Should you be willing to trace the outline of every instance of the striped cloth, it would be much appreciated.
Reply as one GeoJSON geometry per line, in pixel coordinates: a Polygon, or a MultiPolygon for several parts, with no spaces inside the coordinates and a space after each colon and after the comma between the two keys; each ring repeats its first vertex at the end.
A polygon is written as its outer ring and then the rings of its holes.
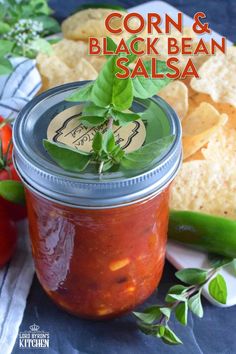
{"type": "Polygon", "coordinates": [[[0,76],[0,115],[6,118],[16,118],[19,112],[36,94],[39,90],[42,84],[40,75],[36,67],[36,61],[23,57],[10,58],[10,60],[14,68],[14,69],[10,75],[0,76]]]}
{"type": "Polygon", "coordinates": [[[22,321],[27,298],[31,285],[34,273],[34,268],[30,248],[28,244],[28,233],[27,222],[25,221],[18,224],[18,236],[19,236],[17,248],[14,256],[8,265],[1,269],[0,274],[0,349],[0,353],[5,354],[10,354],[12,351],[17,338],[20,325],[22,321]]]}
{"type": "MultiPolygon", "coordinates": [[[[18,335],[19,328],[22,321],[26,304],[26,300],[30,289],[34,273],[34,270],[32,258],[28,243],[29,236],[26,221],[19,225],[19,236],[17,249],[14,256],[8,265],[0,270],[0,353],[7,354],[11,353],[18,335]]],[[[8,75],[0,76],[0,115],[6,118],[16,118],[21,109],[36,95],[41,86],[41,78],[36,66],[36,61],[22,57],[18,57],[10,59],[14,69],[12,73],[8,75]]]]}

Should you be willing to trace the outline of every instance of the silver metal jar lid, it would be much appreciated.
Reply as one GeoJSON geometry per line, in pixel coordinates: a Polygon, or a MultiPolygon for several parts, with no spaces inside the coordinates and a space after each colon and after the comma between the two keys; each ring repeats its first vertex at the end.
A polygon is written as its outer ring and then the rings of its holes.
{"type": "Polygon", "coordinates": [[[30,188],[50,199],[60,203],[87,208],[97,208],[114,207],[135,202],[143,199],[162,190],[172,181],[179,169],[181,162],[181,127],[179,119],[173,109],[163,100],[159,97],[154,97],[146,101],[137,100],[132,108],[135,111],[146,108],[147,102],[153,101],[164,114],[167,123],[169,128],[169,133],[175,135],[175,139],[167,152],[156,161],[148,170],[142,171],[134,171],[134,174],[130,176],[121,172],[104,173],[102,180],[99,180],[98,174],[84,172],[79,174],[65,171],[52,161],[50,157],[44,149],[41,141],[46,137],[47,128],[51,120],[59,113],[74,104],[64,101],[77,87],[85,84],[85,82],[76,82],[60,86],[47,91],[34,98],[31,102],[26,105],[17,118],[14,124],[13,136],[14,146],[14,159],[15,165],[26,185],[30,188]]]}

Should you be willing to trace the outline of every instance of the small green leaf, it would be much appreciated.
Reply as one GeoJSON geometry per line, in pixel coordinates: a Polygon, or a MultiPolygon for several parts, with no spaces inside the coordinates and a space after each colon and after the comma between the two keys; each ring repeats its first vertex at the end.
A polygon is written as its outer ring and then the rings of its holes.
{"type": "Polygon", "coordinates": [[[171,345],[175,345],[182,344],[182,342],[171,329],[167,326],[165,326],[164,334],[161,337],[162,341],[167,344],[171,345]]]}
{"type": "Polygon", "coordinates": [[[21,182],[16,181],[12,180],[3,180],[5,181],[0,181],[0,196],[5,199],[13,203],[18,204],[24,205],[25,203],[25,199],[24,188],[21,182]]]}
{"type": "Polygon", "coordinates": [[[50,55],[54,52],[53,51],[52,47],[48,41],[42,38],[37,38],[30,44],[30,48],[38,53],[40,52],[45,54],[50,55]]]}
{"type": "Polygon", "coordinates": [[[103,144],[103,137],[101,133],[102,132],[96,132],[96,133],[93,139],[92,147],[94,152],[99,154],[102,150],[103,144]]]}
{"type": "Polygon", "coordinates": [[[191,297],[188,301],[188,305],[191,311],[197,316],[201,318],[203,317],[203,309],[201,301],[201,293],[199,290],[199,292],[191,297]]]}
{"type": "Polygon", "coordinates": [[[208,287],[209,292],[212,297],[218,302],[224,304],[226,304],[227,298],[227,286],[225,280],[221,274],[219,274],[211,280],[208,287]]]}
{"type": "Polygon", "coordinates": [[[90,83],[83,86],[79,89],[77,90],[66,99],[66,101],[73,102],[78,102],[89,101],[90,99],[93,86],[94,85],[90,83]]]}
{"type": "Polygon", "coordinates": [[[188,288],[185,286],[181,284],[178,284],[173,286],[169,289],[168,294],[177,294],[179,295],[185,292],[188,288]]]}
{"type": "MultiPolygon", "coordinates": [[[[2,35],[8,32],[8,30],[9,32],[11,28],[6,22],[0,21],[0,35],[2,35]]],[[[1,45],[0,43],[0,47],[1,49],[1,45]]]]}
{"type": "Polygon", "coordinates": [[[107,153],[111,153],[114,149],[116,147],[115,138],[113,133],[111,129],[108,129],[103,135],[103,150],[107,153]]]}
{"type": "Polygon", "coordinates": [[[129,77],[125,79],[120,79],[115,76],[114,79],[113,89],[112,100],[111,104],[112,103],[115,109],[120,110],[125,110],[130,108],[132,104],[133,98],[133,92],[132,81],[129,77]]]}
{"type": "MultiPolygon", "coordinates": [[[[159,79],[146,78],[139,76],[138,76],[133,79],[132,78],[133,89],[133,93],[135,97],[145,99],[155,95],[172,80],[166,77],[159,79]]],[[[157,69],[158,73],[162,73],[165,74],[172,71],[167,66],[165,61],[163,61],[157,60],[157,69]]],[[[152,66],[151,61],[146,61],[145,60],[144,65],[149,75],[151,74],[151,68],[152,66]]]]}
{"type": "Polygon", "coordinates": [[[112,109],[111,114],[114,119],[116,125],[124,126],[125,125],[129,123],[137,120],[140,119],[140,115],[135,113],[130,113],[122,112],[114,110],[113,111],[112,109]]]}
{"type": "Polygon", "coordinates": [[[161,307],[160,310],[161,313],[166,316],[168,320],[169,320],[171,313],[171,309],[168,307],[161,307]]]}
{"type": "Polygon", "coordinates": [[[103,117],[107,114],[108,110],[107,108],[100,107],[95,105],[91,102],[89,102],[89,103],[85,105],[83,109],[83,114],[81,115],[90,116],[96,116],[103,117]]]}
{"type": "Polygon", "coordinates": [[[188,306],[187,302],[183,302],[181,303],[176,307],[175,312],[176,319],[183,325],[185,326],[187,323],[188,307],[188,306]]]}
{"type": "Polygon", "coordinates": [[[167,136],[156,141],[145,145],[133,152],[126,154],[125,155],[123,159],[121,161],[121,165],[126,169],[137,169],[146,168],[151,163],[165,152],[174,140],[174,136],[167,136]]]}
{"type": "Polygon", "coordinates": [[[107,171],[112,167],[113,167],[114,164],[112,160],[108,160],[110,161],[106,161],[103,166],[102,172],[106,172],[107,171]]]}
{"type": "Polygon", "coordinates": [[[124,79],[118,79],[115,75],[118,69],[116,65],[116,56],[111,56],[106,63],[105,63],[96,80],[94,83],[93,88],[91,94],[91,99],[94,104],[100,107],[107,107],[113,103],[114,108],[118,110],[124,110],[130,108],[133,99],[132,88],[132,83],[130,78],[124,79]]]}
{"type": "Polygon", "coordinates": [[[11,73],[13,69],[11,62],[9,60],[5,58],[1,57],[0,60],[0,75],[6,75],[11,73]]]}
{"type": "Polygon", "coordinates": [[[187,269],[183,269],[175,273],[175,276],[180,280],[185,283],[190,284],[188,285],[202,284],[206,281],[208,274],[208,270],[195,268],[185,268],[187,269]]]}
{"type": "Polygon", "coordinates": [[[14,43],[13,42],[8,40],[0,39],[0,57],[2,57],[10,53],[11,53],[14,43]]]}
{"type": "Polygon", "coordinates": [[[161,314],[160,308],[157,306],[153,306],[146,309],[145,312],[133,312],[133,313],[138,319],[147,324],[151,324],[156,320],[160,318],[161,314]]]}
{"type": "Polygon", "coordinates": [[[181,301],[185,302],[186,301],[186,297],[180,294],[168,293],[165,298],[165,301],[168,302],[172,303],[177,301],[181,301]]]}
{"type": "Polygon", "coordinates": [[[85,127],[91,127],[100,126],[104,124],[106,120],[106,117],[92,116],[83,116],[85,115],[81,116],[80,121],[85,127]]]}
{"type": "Polygon", "coordinates": [[[62,144],[52,142],[48,140],[44,139],[43,142],[44,147],[48,153],[51,157],[59,166],[68,171],[75,172],[80,172],[84,170],[87,166],[89,163],[91,159],[91,154],[86,153],[62,144]]]}

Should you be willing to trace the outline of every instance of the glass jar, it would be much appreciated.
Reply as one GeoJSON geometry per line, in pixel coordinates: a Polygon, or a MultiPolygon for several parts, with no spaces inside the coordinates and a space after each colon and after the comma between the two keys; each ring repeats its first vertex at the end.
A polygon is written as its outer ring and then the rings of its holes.
{"type": "Polygon", "coordinates": [[[14,157],[15,165],[25,185],[32,250],[37,276],[43,288],[55,303],[70,313],[86,318],[97,319],[109,318],[131,310],[151,295],[158,285],[163,271],[168,222],[168,208],[169,186],[179,168],[181,161],[181,130],[179,120],[175,113],[163,100],[158,97],[143,101],[136,101],[133,110],[146,109],[151,101],[161,116],[159,124],[159,135],[174,134],[176,138],[168,151],[144,171],[134,171],[129,175],[123,172],[107,172],[100,181],[96,173],[89,172],[77,174],[64,171],[51,160],[42,146],[42,139],[46,137],[47,128],[54,116],[72,104],[63,100],[82,83],[66,84],[48,91],[35,98],[24,109],[14,124],[14,157]]]}

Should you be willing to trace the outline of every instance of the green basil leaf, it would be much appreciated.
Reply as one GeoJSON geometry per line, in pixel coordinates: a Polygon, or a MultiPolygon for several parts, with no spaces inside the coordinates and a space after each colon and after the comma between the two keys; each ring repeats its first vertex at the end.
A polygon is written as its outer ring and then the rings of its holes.
{"type": "Polygon", "coordinates": [[[91,95],[91,100],[98,106],[103,107],[107,107],[113,103],[114,108],[118,110],[124,110],[130,108],[133,99],[132,88],[132,83],[130,78],[126,79],[118,79],[115,75],[117,71],[116,62],[116,56],[111,56],[106,63],[105,63],[96,80],[94,83],[91,95]]]}
{"type": "Polygon", "coordinates": [[[224,304],[226,304],[227,298],[227,286],[225,280],[221,274],[219,274],[211,280],[208,287],[209,292],[212,297],[218,302],[224,304]]]}
{"type": "Polygon", "coordinates": [[[133,313],[138,319],[147,324],[151,324],[156,320],[160,318],[161,314],[160,307],[156,306],[152,306],[148,308],[143,312],[133,312],[133,313]]]}
{"type": "MultiPolygon", "coordinates": [[[[168,83],[173,80],[166,77],[159,79],[145,78],[143,77],[138,76],[132,79],[133,89],[133,93],[134,97],[145,99],[157,94],[160,90],[168,84],[168,83]]],[[[157,71],[164,74],[172,71],[169,69],[164,61],[157,60],[157,71]]],[[[151,70],[151,63],[150,61],[146,61],[145,60],[144,65],[146,69],[150,76],[151,70]]]]}
{"type": "Polygon", "coordinates": [[[83,86],[70,95],[66,100],[66,101],[73,102],[78,102],[89,101],[91,97],[92,87],[93,89],[93,85],[94,84],[90,83],[83,86]]]}
{"type": "MultiPolygon", "coordinates": [[[[130,54],[126,55],[128,54],[123,53],[119,56],[128,58],[129,62],[125,65],[128,65],[134,61],[137,57],[137,55],[131,52],[130,48],[130,44],[134,38],[135,39],[138,36],[134,35],[132,36],[126,41],[126,45],[127,45],[130,51],[130,54]]],[[[136,42],[133,49],[138,50],[138,42],[136,42]]]]}
{"type": "Polygon", "coordinates": [[[101,132],[96,132],[96,133],[93,139],[92,147],[94,152],[99,153],[102,151],[103,145],[103,134],[102,136],[101,132]]]}
{"type": "Polygon", "coordinates": [[[106,161],[103,166],[102,172],[106,172],[107,171],[112,167],[113,167],[114,164],[112,160],[108,160],[110,161],[106,161]]]}
{"type": "Polygon", "coordinates": [[[141,116],[139,114],[133,113],[120,112],[120,111],[113,110],[112,109],[111,114],[114,120],[116,125],[123,126],[129,123],[137,120],[141,118],[141,116]]]}
{"type": "Polygon", "coordinates": [[[10,53],[11,53],[14,43],[13,42],[8,40],[0,39],[0,57],[2,57],[10,53]]]}
{"type": "Polygon", "coordinates": [[[183,302],[181,303],[176,307],[175,312],[176,319],[183,325],[185,326],[187,323],[188,307],[188,306],[187,302],[183,302]]]}
{"type": "Polygon", "coordinates": [[[104,124],[106,120],[106,117],[92,116],[83,116],[85,115],[81,116],[80,121],[85,127],[92,127],[99,126],[104,124]]]}
{"type": "Polygon", "coordinates": [[[104,65],[101,70],[93,86],[91,95],[91,99],[95,104],[96,105],[101,107],[105,107],[109,106],[112,102],[113,89],[115,66],[116,57],[112,55],[104,65]]]}
{"type": "Polygon", "coordinates": [[[51,157],[59,166],[68,171],[75,172],[80,172],[84,170],[87,166],[89,163],[91,159],[91,154],[83,152],[62,144],[52,142],[45,139],[44,138],[43,143],[44,147],[48,153],[51,157]]]}
{"type": "Polygon", "coordinates": [[[188,285],[202,284],[206,281],[208,274],[208,270],[195,268],[185,268],[187,269],[183,269],[175,273],[175,276],[180,280],[185,283],[190,284],[188,285]]]}
{"type": "Polygon", "coordinates": [[[103,150],[107,153],[111,153],[116,147],[115,138],[113,133],[111,129],[108,129],[103,135],[103,150]]]}
{"type": "Polygon", "coordinates": [[[12,180],[3,180],[5,181],[0,181],[0,196],[5,199],[13,203],[17,204],[21,204],[21,205],[25,204],[25,199],[24,188],[21,182],[16,181],[12,180]]]}
{"type": "Polygon", "coordinates": [[[121,165],[126,169],[136,169],[145,168],[157,158],[163,154],[168,148],[174,140],[174,136],[167,136],[156,141],[145,145],[133,152],[126,154],[125,155],[123,159],[121,161],[121,165]]]}
{"type": "Polygon", "coordinates": [[[182,342],[171,329],[167,326],[165,326],[164,334],[161,337],[162,341],[167,344],[171,345],[175,345],[182,344],[182,342]]]}
{"type": "Polygon", "coordinates": [[[115,109],[120,110],[125,110],[130,108],[132,104],[133,98],[133,92],[132,81],[129,77],[125,79],[120,79],[115,76],[114,79],[112,102],[112,103],[115,109]]]}
{"type": "Polygon", "coordinates": [[[197,316],[201,318],[203,317],[203,309],[201,301],[201,294],[199,291],[198,293],[192,296],[188,301],[188,305],[191,311],[197,316]]]}
{"type": "Polygon", "coordinates": [[[107,108],[100,107],[95,105],[91,102],[90,102],[86,104],[83,109],[83,114],[81,115],[90,116],[96,116],[103,117],[107,114],[108,110],[107,108]]]}
{"type": "Polygon", "coordinates": [[[37,38],[30,44],[30,48],[38,53],[40,52],[45,54],[50,55],[54,52],[53,51],[52,47],[48,41],[42,38],[37,38]]]}
{"type": "Polygon", "coordinates": [[[1,57],[0,60],[0,75],[6,75],[11,73],[13,69],[11,62],[9,60],[5,58],[1,57]]]}
{"type": "MultiPolygon", "coordinates": [[[[6,22],[0,21],[0,35],[7,33],[9,31],[10,31],[11,28],[6,22]]],[[[0,47],[1,49],[1,45],[0,43],[0,47]]]]}
{"type": "Polygon", "coordinates": [[[116,43],[111,39],[113,38],[107,37],[106,36],[107,42],[107,50],[110,51],[115,52],[117,47],[116,43]]]}

